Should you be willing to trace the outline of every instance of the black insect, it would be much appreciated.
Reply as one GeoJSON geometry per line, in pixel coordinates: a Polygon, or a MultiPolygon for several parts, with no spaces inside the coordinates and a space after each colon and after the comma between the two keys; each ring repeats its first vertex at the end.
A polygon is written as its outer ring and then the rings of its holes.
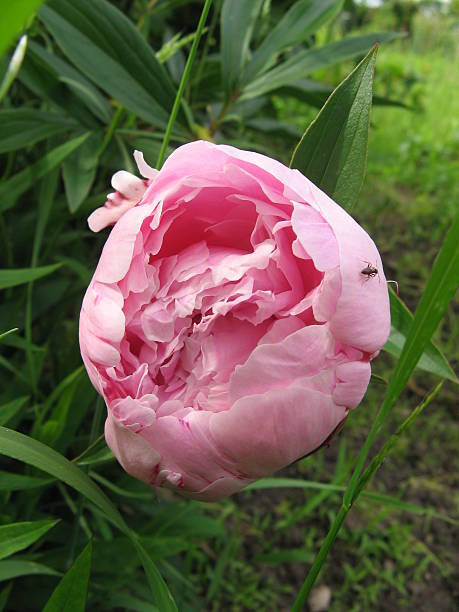
{"type": "Polygon", "coordinates": [[[378,269],[369,262],[365,261],[363,262],[367,264],[366,267],[361,270],[361,274],[365,276],[367,280],[374,277],[378,275],[378,269]]]}

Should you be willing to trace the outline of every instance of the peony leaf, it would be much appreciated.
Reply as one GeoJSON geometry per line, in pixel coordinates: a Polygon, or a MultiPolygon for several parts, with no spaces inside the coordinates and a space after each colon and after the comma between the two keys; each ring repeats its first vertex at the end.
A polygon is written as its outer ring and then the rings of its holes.
{"type": "Polygon", "coordinates": [[[296,54],[291,58],[265,73],[246,86],[240,99],[249,99],[288,85],[311,74],[320,69],[332,66],[342,61],[366,54],[374,44],[389,41],[399,37],[399,33],[383,32],[356,37],[349,37],[342,40],[319,47],[304,50],[296,54]]]}
{"type": "Polygon", "coordinates": [[[23,407],[29,399],[29,396],[22,396],[0,406],[0,425],[4,425],[18,413],[23,407]]]}
{"type": "Polygon", "coordinates": [[[55,477],[75,489],[98,507],[104,513],[105,517],[127,535],[136,549],[144,567],[149,583],[161,610],[173,612],[177,609],[168,588],[156,567],[141,544],[135,533],[131,531],[117,509],[101,489],[79,468],[59,453],[42,443],[30,437],[0,426],[0,453],[9,457],[33,466],[55,477]]]}
{"type": "Polygon", "coordinates": [[[0,21],[0,58],[4,53],[10,44],[26,25],[28,21],[43,1],[43,0],[18,0],[14,2],[3,3],[2,8],[2,17],[0,21]]]}
{"type": "Polygon", "coordinates": [[[90,190],[95,178],[101,146],[104,138],[102,132],[95,132],[89,137],[87,141],[64,160],[63,165],[63,176],[65,188],[69,209],[71,213],[75,212],[86,198],[90,190]]]}
{"type": "Polygon", "coordinates": [[[90,540],[68,571],[62,578],[43,609],[43,612],[84,612],[86,605],[87,592],[91,566],[92,548],[92,541],[90,540]]]}
{"type": "Polygon", "coordinates": [[[112,4],[104,0],[80,0],[76,3],[69,0],[52,0],[40,10],[39,16],[51,33],[66,56],[85,74],[96,84],[122,104],[145,120],[164,127],[167,123],[169,113],[175,97],[174,87],[166,71],[156,58],[155,54],[128,18],[112,4]]]}
{"type": "Polygon", "coordinates": [[[0,470],[0,491],[18,491],[36,488],[48,485],[54,482],[54,479],[23,475],[18,473],[0,470]]]}
{"type": "MultiPolygon", "coordinates": [[[[57,86],[62,89],[61,83],[66,84],[70,90],[68,94],[72,92],[77,99],[83,102],[93,115],[105,123],[109,123],[113,113],[113,111],[107,99],[91,81],[82,75],[82,73],[62,58],[48,50],[38,43],[31,41],[29,45],[28,57],[33,56],[35,62],[40,64],[40,72],[44,66],[47,72],[55,75],[58,81],[57,86]]],[[[67,110],[69,94],[63,100],[65,110],[67,110]]]]}
{"type": "Polygon", "coordinates": [[[354,206],[361,188],[365,174],[374,69],[377,50],[376,45],[347,78],[337,87],[315,119],[308,128],[294,151],[290,165],[300,171],[348,211],[354,206]]]}
{"type": "Polygon", "coordinates": [[[259,74],[264,72],[274,64],[279,54],[288,47],[304,41],[312,34],[336,15],[343,4],[342,0],[299,0],[285,14],[279,22],[269,33],[253,54],[245,69],[241,80],[244,84],[248,84],[259,74]]]}
{"type": "Polygon", "coordinates": [[[248,59],[249,45],[252,35],[254,26],[262,4],[262,0],[225,0],[221,12],[221,40],[222,74],[223,81],[228,99],[239,83],[243,68],[248,59]]]}
{"type": "Polygon", "coordinates": [[[0,290],[3,289],[27,283],[33,281],[50,274],[62,266],[62,263],[33,268],[17,269],[0,269],[0,290]]]}
{"type": "Polygon", "coordinates": [[[0,212],[3,212],[15,205],[16,199],[34,185],[37,181],[59,165],[68,156],[84,142],[90,134],[85,133],[57,147],[45,155],[37,161],[16,174],[4,182],[0,184],[0,212]]]}
{"type": "Polygon", "coordinates": [[[58,520],[40,520],[42,521],[24,522],[13,523],[0,526],[0,560],[26,548],[32,544],[53,527],[57,524],[58,520]]]}
{"type": "Polygon", "coordinates": [[[75,127],[76,123],[63,116],[56,113],[52,113],[24,108],[18,109],[6,109],[0,111],[0,153],[11,151],[24,147],[29,146],[46,138],[64,132],[70,128],[75,127]]]}
{"type": "MultiPolygon", "coordinates": [[[[401,354],[407,335],[412,324],[413,315],[401,299],[391,289],[389,290],[391,313],[391,332],[388,340],[383,349],[398,358],[401,354]]],[[[437,346],[431,340],[427,345],[417,365],[418,368],[454,382],[458,382],[457,378],[446,358],[437,346]]]]}
{"type": "Polygon", "coordinates": [[[59,572],[42,564],[30,561],[13,558],[5,561],[0,561],[0,581],[4,581],[21,576],[30,575],[51,575],[58,576],[59,572]]]}

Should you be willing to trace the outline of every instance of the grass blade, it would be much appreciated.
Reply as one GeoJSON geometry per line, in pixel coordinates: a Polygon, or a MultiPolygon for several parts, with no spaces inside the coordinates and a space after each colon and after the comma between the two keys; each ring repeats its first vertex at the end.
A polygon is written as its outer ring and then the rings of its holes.
{"type": "Polygon", "coordinates": [[[62,163],[62,161],[81,145],[89,137],[90,133],[85,133],[57,147],[45,155],[39,160],[13,176],[0,185],[0,212],[4,212],[14,205],[18,197],[34,185],[37,181],[62,163]]]}
{"type": "Polygon", "coordinates": [[[24,284],[38,279],[51,274],[63,265],[59,263],[57,264],[33,268],[15,269],[0,269],[0,290],[24,284]]]}
{"type": "Polygon", "coordinates": [[[0,426],[0,453],[28,464],[44,471],[72,487],[101,509],[106,518],[128,536],[135,547],[144,567],[151,588],[161,610],[168,612],[175,612],[176,608],[169,590],[161,575],[134,533],[127,525],[117,509],[101,489],[78,467],[57,452],[34,439],[0,426]]]}
{"type": "Polygon", "coordinates": [[[59,576],[60,574],[55,570],[42,564],[30,561],[10,559],[6,561],[0,561],[0,581],[5,581],[14,578],[29,575],[48,575],[59,576]]]}
{"type": "MultiPolygon", "coordinates": [[[[391,334],[386,344],[382,349],[399,358],[406,340],[406,336],[412,324],[413,316],[407,307],[399,297],[394,292],[390,287],[389,291],[391,314],[391,334]]],[[[431,340],[427,345],[417,365],[418,368],[457,383],[457,378],[446,358],[437,346],[431,340]]]]}
{"type": "Polygon", "coordinates": [[[92,548],[92,542],[91,539],[59,583],[44,607],[42,612],[85,612],[87,592],[91,566],[92,548]]]}
{"type": "Polygon", "coordinates": [[[32,544],[53,527],[57,524],[58,520],[41,520],[43,521],[23,522],[13,523],[0,526],[0,560],[26,548],[32,544]]]}

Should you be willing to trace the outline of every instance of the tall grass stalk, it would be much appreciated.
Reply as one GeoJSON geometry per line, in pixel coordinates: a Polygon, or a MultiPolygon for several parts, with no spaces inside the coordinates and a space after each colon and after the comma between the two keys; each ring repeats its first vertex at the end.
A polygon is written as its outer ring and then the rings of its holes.
{"type": "Polygon", "coordinates": [[[191,73],[191,71],[199,43],[211,4],[212,4],[212,0],[206,0],[203,8],[196,32],[193,42],[175,99],[161,147],[158,157],[156,166],[159,171],[164,161],[173,126],[181,103],[184,91],[191,73]]]}

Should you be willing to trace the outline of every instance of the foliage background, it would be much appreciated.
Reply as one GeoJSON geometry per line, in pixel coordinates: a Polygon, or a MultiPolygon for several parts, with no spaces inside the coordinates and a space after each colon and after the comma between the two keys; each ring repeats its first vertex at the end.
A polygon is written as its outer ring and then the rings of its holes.
{"type": "MultiPolygon", "coordinates": [[[[16,198],[0,187],[0,268],[25,268],[60,263],[61,267],[35,283],[5,289],[0,296],[0,333],[17,326],[18,330],[0,340],[0,423],[39,440],[76,460],[103,432],[103,408],[81,368],[77,340],[77,324],[82,295],[92,274],[105,237],[91,235],[85,221],[89,212],[104,201],[111,174],[120,168],[133,169],[130,151],[139,147],[153,166],[158,154],[164,128],[140,115],[62,66],[65,56],[56,44],[52,26],[46,18],[30,21],[27,56],[0,107],[1,178],[3,184],[90,127],[94,135],[41,180],[34,175],[21,175],[16,198]],[[19,108],[26,113],[14,123],[10,112],[19,108]],[[41,126],[36,123],[37,111],[49,114],[41,126]]],[[[347,1],[343,10],[299,44],[282,51],[287,58],[303,48],[377,31],[406,31],[407,37],[381,46],[376,64],[375,95],[401,101],[409,108],[377,104],[372,111],[367,178],[354,216],[368,229],[381,250],[387,276],[399,281],[401,297],[414,310],[423,290],[434,259],[458,205],[459,101],[452,93],[458,78],[458,23],[454,3],[386,2],[376,10],[347,1]]],[[[272,489],[244,492],[217,504],[189,503],[162,493],[158,498],[147,487],[127,477],[99,441],[79,464],[109,494],[165,577],[181,610],[287,610],[339,506],[340,493],[331,489],[272,489]]],[[[379,503],[364,497],[349,516],[319,581],[332,590],[331,610],[453,609],[458,600],[457,582],[458,552],[457,524],[429,516],[434,512],[458,519],[455,386],[448,382],[382,467],[370,490],[391,496],[393,503],[379,503]],[[422,516],[401,510],[400,498],[427,513],[422,516]]],[[[93,550],[87,609],[154,610],[151,593],[133,547],[97,508],[64,484],[50,484],[39,471],[2,458],[0,466],[1,524],[61,518],[46,533],[0,563],[0,610],[41,610],[60,579],[92,536],[93,550]],[[10,563],[22,563],[24,576],[15,577],[10,563]]],[[[220,81],[220,28],[217,1],[210,15],[186,97],[194,118],[180,116],[170,146],[201,136],[265,152],[288,163],[293,147],[332,87],[338,84],[356,64],[352,59],[313,72],[314,84],[300,95],[284,89],[225,108],[225,93],[220,81]]],[[[180,77],[203,4],[181,0],[125,1],[111,2],[128,17],[162,60],[174,88],[180,77]]],[[[281,476],[344,486],[384,391],[384,383],[375,379],[362,405],[348,419],[344,433],[331,446],[285,470],[281,476]]],[[[435,384],[435,377],[419,371],[411,380],[386,425],[385,432],[392,431],[435,384]]],[[[436,335],[452,365],[457,363],[457,301],[452,303],[436,335]]],[[[253,36],[257,46],[294,2],[262,2],[261,19],[253,36]]],[[[373,365],[377,375],[389,380],[395,360],[384,352],[373,365]]],[[[6,74],[9,56],[4,58],[1,71],[6,74]]],[[[142,83],[142,66],[133,77],[142,83]]]]}

